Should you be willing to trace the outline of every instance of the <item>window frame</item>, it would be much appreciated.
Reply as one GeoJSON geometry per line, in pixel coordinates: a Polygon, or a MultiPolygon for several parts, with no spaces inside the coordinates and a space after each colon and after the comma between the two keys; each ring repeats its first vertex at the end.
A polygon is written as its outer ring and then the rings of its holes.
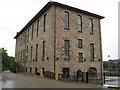
{"type": "Polygon", "coordinates": [[[47,31],[46,30],[46,18],[47,14],[44,14],[43,26],[43,32],[47,31]]]}
{"type": "Polygon", "coordinates": [[[27,30],[27,42],[29,42],[29,27],[27,30]]]}
{"type": "Polygon", "coordinates": [[[83,40],[82,39],[78,39],[78,48],[83,48],[83,40]]]}
{"type": "Polygon", "coordinates": [[[69,30],[69,12],[65,11],[64,12],[64,29],[69,30]],[[65,14],[67,14],[67,19],[65,15],[65,14]],[[67,22],[67,26],[66,28],[66,24],[67,22]]]}
{"type": "Polygon", "coordinates": [[[45,59],[45,43],[47,42],[43,41],[43,45],[42,56],[42,61],[46,60],[45,59]]]}
{"type": "Polygon", "coordinates": [[[94,61],[95,55],[95,47],[94,43],[90,43],[90,60],[93,61],[94,61]]]}
{"type": "Polygon", "coordinates": [[[78,62],[83,62],[83,54],[84,53],[80,52],[78,54],[78,62]],[[82,57],[82,58],[81,59],[81,57],[82,57]]]}
{"type": "Polygon", "coordinates": [[[31,46],[31,54],[30,61],[32,61],[32,60],[33,56],[32,58],[33,52],[33,46],[31,46]]]}
{"type": "Polygon", "coordinates": [[[31,39],[33,39],[34,31],[34,23],[32,26],[32,30],[31,39]]]}
{"type": "Polygon", "coordinates": [[[77,26],[78,30],[77,28],[78,32],[80,32],[82,33],[82,16],[81,15],[77,15],[77,26]],[[80,31],[79,28],[79,24],[80,26],[80,31]],[[79,23],[80,21],[80,25],[79,23]],[[80,17],[80,18],[79,19],[79,17],[80,17]]]}
{"type": "Polygon", "coordinates": [[[36,44],[36,55],[35,53],[36,58],[35,58],[37,62],[38,60],[38,44],[36,44]]]}
{"type": "Polygon", "coordinates": [[[39,28],[40,20],[38,18],[37,23],[37,37],[39,33],[39,28]]]}
{"type": "Polygon", "coordinates": [[[64,60],[69,60],[70,58],[70,41],[68,40],[64,40],[64,60]]]}

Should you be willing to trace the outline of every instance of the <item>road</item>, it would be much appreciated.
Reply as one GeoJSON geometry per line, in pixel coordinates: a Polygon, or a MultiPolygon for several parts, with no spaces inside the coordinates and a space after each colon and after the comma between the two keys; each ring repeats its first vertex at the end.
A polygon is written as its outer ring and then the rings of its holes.
{"type": "Polygon", "coordinates": [[[15,73],[8,72],[4,72],[3,74],[3,78],[2,87],[5,88],[102,88],[102,86],[98,85],[87,84],[83,83],[82,85],[82,83],[72,82],[68,82],[58,81],[46,78],[43,78],[31,76],[15,73]]]}

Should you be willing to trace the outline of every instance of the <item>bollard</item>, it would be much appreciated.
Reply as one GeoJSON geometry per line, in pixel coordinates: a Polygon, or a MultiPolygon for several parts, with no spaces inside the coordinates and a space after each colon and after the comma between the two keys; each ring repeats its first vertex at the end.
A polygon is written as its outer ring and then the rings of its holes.
{"type": "Polygon", "coordinates": [[[78,74],[77,76],[77,83],[78,81],[78,74]]]}
{"type": "Polygon", "coordinates": [[[56,70],[56,80],[58,80],[58,70],[56,70]]]}
{"type": "Polygon", "coordinates": [[[104,85],[105,83],[105,73],[103,73],[104,85]]]}
{"type": "Polygon", "coordinates": [[[86,72],[86,83],[88,83],[88,72],[86,72]]]}
{"type": "Polygon", "coordinates": [[[84,81],[84,73],[82,71],[82,84],[84,81]]]}

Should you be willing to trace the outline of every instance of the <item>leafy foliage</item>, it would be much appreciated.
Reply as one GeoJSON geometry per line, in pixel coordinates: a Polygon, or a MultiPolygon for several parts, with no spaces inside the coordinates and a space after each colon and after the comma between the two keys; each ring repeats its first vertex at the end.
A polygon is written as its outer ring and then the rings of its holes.
{"type": "Polygon", "coordinates": [[[15,68],[14,61],[14,57],[10,56],[8,56],[7,50],[3,49],[5,48],[0,48],[0,69],[1,67],[2,71],[7,70],[13,71],[15,68]]]}
{"type": "Polygon", "coordinates": [[[108,70],[108,61],[104,61],[103,64],[103,66],[104,70],[108,70]]]}
{"type": "Polygon", "coordinates": [[[116,71],[120,70],[120,62],[111,62],[105,61],[104,60],[103,65],[104,70],[107,70],[116,71]]]}

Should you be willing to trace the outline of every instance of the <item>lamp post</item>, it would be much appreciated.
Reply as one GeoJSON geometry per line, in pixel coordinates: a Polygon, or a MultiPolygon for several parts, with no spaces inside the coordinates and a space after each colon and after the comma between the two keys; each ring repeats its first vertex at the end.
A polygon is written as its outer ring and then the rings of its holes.
{"type": "Polygon", "coordinates": [[[108,55],[108,59],[109,57],[108,62],[108,70],[111,75],[110,64],[110,55],[108,55]]]}

